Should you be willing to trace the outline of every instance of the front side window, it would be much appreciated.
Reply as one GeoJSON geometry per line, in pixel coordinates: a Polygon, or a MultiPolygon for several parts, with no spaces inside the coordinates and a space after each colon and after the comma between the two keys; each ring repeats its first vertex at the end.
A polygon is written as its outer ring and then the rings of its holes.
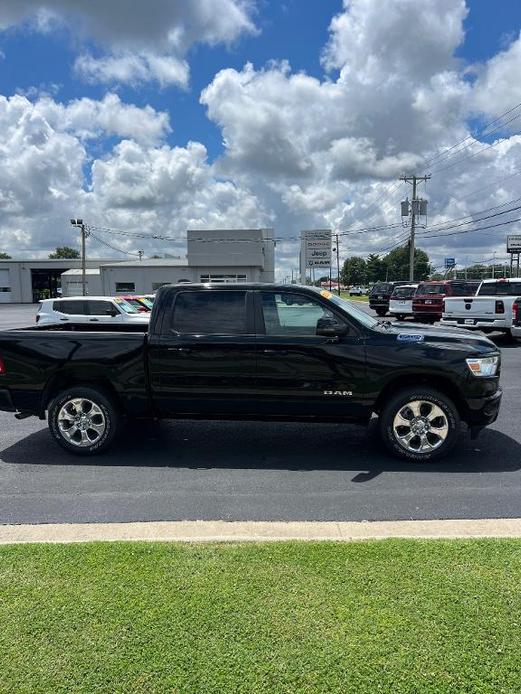
{"type": "Polygon", "coordinates": [[[318,301],[311,297],[295,293],[285,292],[262,292],[262,304],[266,335],[293,336],[316,336],[317,321],[322,318],[335,318],[334,313],[325,307],[318,301]]]}
{"type": "Polygon", "coordinates": [[[90,311],[90,315],[103,316],[107,316],[111,315],[117,311],[110,301],[94,300],[96,301],[89,301],[88,304],[90,311]]]}
{"type": "Polygon", "coordinates": [[[225,335],[247,334],[246,292],[236,291],[209,291],[192,292],[186,291],[178,294],[175,300],[172,329],[181,334],[206,335],[210,334],[225,335]]]}

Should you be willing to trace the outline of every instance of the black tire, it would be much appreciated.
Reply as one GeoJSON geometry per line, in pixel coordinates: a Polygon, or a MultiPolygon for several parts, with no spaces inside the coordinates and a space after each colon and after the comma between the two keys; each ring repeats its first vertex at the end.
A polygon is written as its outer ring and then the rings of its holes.
{"type": "Polygon", "coordinates": [[[419,386],[414,388],[407,388],[393,394],[380,413],[379,418],[379,425],[380,435],[387,449],[395,456],[412,462],[429,462],[434,461],[448,454],[457,442],[460,430],[460,419],[458,411],[452,400],[443,393],[432,388],[419,386]],[[416,419],[415,426],[424,425],[426,419],[430,429],[422,433],[431,447],[429,450],[421,451],[422,440],[419,434],[415,434],[412,426],[402,426],[394,422],[401,412],[413,414],[412,409],[407,409],[408,403],[414,403],[419,401],[426,404],[420,406],[420,416],[416,419]],[[399,436],[408,436],[411,432],[414,436],[410,440],[410,445],[404,442],[400,443],[399,436]],[[434,407],[439,408],[444,415],[437,416],[434,407]],[[430,403],[431,410],[427,409],[430,403]],[[432,414],[432,420],[428,419],[432,414]]]}
{"type": "Polygon", "coordinates": [[[379,317],[383,317],[387,314],[387,310],[383,309],[375,309],[376,312],[379,317]]]}
{"type": "Polygon", "coordinates": [[[397,316],[397,320],[400,321],[404,321],[405,319],[405,315],[403,314],[398,314],[397,316]]]}
{"type": "Polygon", "coordinates": [[[48,426],[53,437],[59,445],[67,451],[80,456],[90,456],[100,454],[110,446],[117,434],[120,426],[121,416],[110,397],[103,391],[85,386],[75,386],[61,392],[53,399],[48,408],[48,426]],[[87,417],[85,421],[77,422],[77,417],[87,417]],[[73,405],[72,401],[83,402],[80,406],[73,405]],[[91,406],[86,405],[91,402],[91,406]]]}

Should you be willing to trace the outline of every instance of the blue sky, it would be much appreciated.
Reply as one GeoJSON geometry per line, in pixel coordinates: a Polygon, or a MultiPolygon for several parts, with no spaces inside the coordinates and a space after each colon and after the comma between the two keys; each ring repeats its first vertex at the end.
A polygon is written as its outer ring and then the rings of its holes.
{"type": "MultiPolygon", "coordinates": [[[[149,104],[158,110],[169,112],[173,131],[168,137],[170,144],[184,146],[190,139],[205,143],[212,159],[222,153],[222,137],[218,128],[207,119],[204,106],[199,103],[199,93],[208,85],[219,70],[231,67],[240,70],[246,62],[252,62],[257,69],[274,60],[288,60],[294,72],[303,71],[320,79],[324,77],[324,69],[319,59],[328,37],[328,28],[333,16],[342,10],[342,0],[261,0],[254,14],[259,34],[239,37],[231,46],[196,44],[189,50],[190,84],[187,90],[174,86],[161,88],[155,83],[130,87],[123,85],[93,85],[80,80],[74,74],[73,67],[77,52],[77,41],[65,27],[48,34],[39,34],[17,26],[0,36],[0,48],[5,56],[1,64],[0,93],[8,95],[36,88],[53,92],[61,102],[88,96],[98,100],[108,91],[116,89],[122,100],[141,105],[149,104]]],[[[468,64],[487,60],[511,40],[521,25],[521,3],[516,0],[468,0],[469,13],[465,21],[465,41],[455,54],[468,64]]],[[[107,140],[106,147],[112,146],[112,140],[107,140]]]]}
{"type": "MultiPolygon", "coordinates": [[[[14,248],[18,254],[42,254],[68,236],[67,218],[82,215],[102,227],[151,232],[166,231],[178,241],[166,250],[144,241],[145,252],[183,252],[185,229],[269,226],[289,242],[278,245],[278,263],[287,268],[294,264],[298,249],[293,240],[302,229],[330,227],[339,230],[399,223],[399,203],[404,191],[395,184],[402,172],[420,171],[424,161],[448,149],[450,173],[436,170],[428,187],[432,224],[479,215],[480,211],[514,199],[518,190],[517,168],[521,157],[521,107],[503,129],[482,135],[479,128],[521,102],[521,3],[517,0],[351,0],[136,0],[130,13],[128,0],[94,3],[84,0],[2,0],[0,7],[0,248],[14,248]]],[[[504,251],[505,230],[422,241],[433,258],[455,255],[462,262],[504,251]]],[[[399,228],[345,238],[342,254],[378,252],[401,240],[399,228]]],[[[123,249],[134,253],[139,242],[129,235],[117,237],[123,249]]]]}

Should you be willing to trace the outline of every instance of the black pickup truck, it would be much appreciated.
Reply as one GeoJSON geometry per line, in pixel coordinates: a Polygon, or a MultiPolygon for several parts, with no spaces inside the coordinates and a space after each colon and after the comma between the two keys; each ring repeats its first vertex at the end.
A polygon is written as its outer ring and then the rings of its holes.
{"type": "Polygon", "coordinates": [[[32,415],[48,419],[50,431],[60,445],[75,454],[90,455],[106,449],[113,440],[124,418],[175,418],[342,421],[366,424],[376,412],[382,437],[391,452],[410,461],[433,460],[448,452],[456,441],[461,419],[469,425],[474,434],[497,418],[501,397],[499,385],[500,355],[492,341],[456,328],[442,328],[378,320],[329,292],[291,285],[183,285],[160,288],[153,309],[147,334],[52,327],[18,329],[0,333],[0,409],[14,412],[19,419],[32,415]]]}

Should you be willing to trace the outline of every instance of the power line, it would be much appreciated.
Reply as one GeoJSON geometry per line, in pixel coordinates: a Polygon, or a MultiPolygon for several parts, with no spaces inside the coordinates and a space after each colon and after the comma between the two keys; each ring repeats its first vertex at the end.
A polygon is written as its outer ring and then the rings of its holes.
{"type": "Polygon", "coordinates": [[[113,250],[114,251],[122,253],[130,256],[141,257],[141,254],[132,252],[116,247],[105,241],[101,239],[97,236],[91,232],[89,235],[99,243],[113,250]]]}
{"type": "MultiPolygon", "coordinates": [[[[433,230],[437,232],[445,231],[467,225],[473,223],[475,223],[506,214],[516,211],[521,209],[521,205],[496,213],[475,219],[465,222],[435,229],[433,230]]],[[[432,227],[431,229],[421,232],[422,236],[424,237],[432,231],[432,227]]]]}
{"type": "Polygon", "coordinates": [[[474,233],[478,232],[511,224],[517,222],[521,221],[521,217],[512,220],[508,220],[497,224],[481,227],[474,229],[468,229],[451,232],[444,234],[435,234],[431,236],[426,235],[422,236],[422,239],[437,238],[441,237],[442,238],[455,235],[467,233],[474,233]]]}

